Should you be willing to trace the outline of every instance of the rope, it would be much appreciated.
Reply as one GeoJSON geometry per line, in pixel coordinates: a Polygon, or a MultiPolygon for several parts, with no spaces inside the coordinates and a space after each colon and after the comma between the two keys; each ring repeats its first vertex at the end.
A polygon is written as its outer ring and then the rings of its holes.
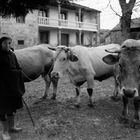
{"type": "MultiPolygon", "coordinates": [[[[32,116],[30,110],[28,106],[22,96],[23,105],[24,104],[26,108],[26,109],[31,120],[33,126],[36,134],[38,134],[39,138],[39,140],[43,140],[42,135],[41,137],[41,132],[37,130],[37,128],[32,116]]],[[[32,81],[32,79],[27,76],[23,70],[22,71],[22,72],[26,77],[28,80],[32,81]]]]}
{"type": "Polygon", "coordinates": [[[22,70],[22,72],[26,78],[30,81],[33,81],[33,79],[29,78],[30,77],[26,75],[28,74],[24,74],[26,73],[22,70]]]}
{"type": "Polygon", "coordinates": [[[22,100],[26,108],[30,118],[33,125],[35,128],[35,123],[33,119],[28,106],[23,98],[22,99],[22,100]]]}
{"type": "Polygon", "coordinates": [[[42,137],[41,132],[37,130],[37,128],[32,116],[29,108],[24,99],[22,97],[22,100],[25,106],[31,120],[33,126],[36,133],[37,135],[38,133],[39,139],[39,140],[43,140],[42,137]]]}

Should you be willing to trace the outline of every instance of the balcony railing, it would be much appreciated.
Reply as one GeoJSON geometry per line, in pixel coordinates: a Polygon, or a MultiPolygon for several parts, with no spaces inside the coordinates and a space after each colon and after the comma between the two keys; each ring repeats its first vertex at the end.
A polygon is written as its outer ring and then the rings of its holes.
{"type": "Polygon", "coordinates": [[[67,20],[65,20],[61,19],[61,20],[49,18],[47,17],[38,17],[38,22],[39,26],[48,27],[54,27],[58,28],[71,29],[79,30],[79,29],[83,30],[92,31],[97,31],[97,24],[93,23],[77,22],[79,21],[75,22],[67,20]]]}

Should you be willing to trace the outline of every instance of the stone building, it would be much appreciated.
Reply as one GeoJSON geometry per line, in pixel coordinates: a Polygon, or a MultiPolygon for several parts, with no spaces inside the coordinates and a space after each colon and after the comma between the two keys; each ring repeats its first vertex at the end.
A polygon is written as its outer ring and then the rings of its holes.
{"type": "MultiPolygon", "coordinates": [[[[105,44],[115,43],[120,44],[122,44],[123,40],[122,39],[122,34],[121,30],[120,23],[118,24],[110,31],[109,31],[107,35],[106,34],[104,41],[105,39],[105,44]]],[[[140,18],[134,18],[136,19],[132,19],[131,22],[130,37],[133,39],[140,39],[140,18]]]]}
{"type": "Polygon", "coordinates": [[[72,3],[68,5],[67,4],[61,5],[56,2],[51,4],[45,8],[40,8],[40,10],[36,10],[31,13],[29,13],[26,17],[10,18],[5,19],[1,18],[0,21],[0,32],[3,33],[8,33],[13,39],[13,44],[16,50],[17,49],[18,49],[35,45],[42,43],[47,43],[53,45],[51,46],[56,46],[62,44],[62,45],[73,46],[77,44],[79,44],[89,46],[93,46],[99,43],[99,39],[98,34],[99,36],[100,22],[100,11],[84,6],[78,4],[72,3]]]}

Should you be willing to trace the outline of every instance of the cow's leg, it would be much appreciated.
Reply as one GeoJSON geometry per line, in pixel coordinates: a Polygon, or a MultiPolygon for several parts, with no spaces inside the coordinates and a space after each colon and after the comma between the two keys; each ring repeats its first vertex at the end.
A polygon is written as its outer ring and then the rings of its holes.
{"type": "Polygon", "coordinates": [[[114,89],[113,96],[111,96],[111,98],[113,101],[117,101],[121,99],[118,97],[118,93],[120,92],[119,82],[117,77],[115,75],[114,77],[114,84],[115,82],[114,89]]]}
{"type": "Polygon", "coordinates": [[[75,89],[76,91],[76,100],[75,107],[79,108],[80,106],[80,87],[76,87],[75,89]]]}
{"type": "Polygon", "coordinates": [[[134,100],[134,110],[135,108],[134,115],[134,120],[132,122],[131,127],[135,128],[135,125],[139,123],[139,100],[135,99],[134,100]]]}
{"type": "Polygon", "coordinates": [[[93,107],[93,103],[92,98],[93,89],[91,88],[87,88],[87,91],[89,95],[89,101],[88,105],[89,107],[93,107]]]}
{"type": "Polygon", "coordinates": [[[127,123],[128,123],[127,115],[128,113],[128,98],[124,96],[122,96],[123,103],[123,107],[122,114],[120,118],[120,122],[127,123]]]}
{"type": "Polygon", "coordinates": [[[93,107],[92,95],[93,93],[94,79],[94,78],[89,77],[91,78],[87,80],[87,90],[89,97],[89,101],[88,105],[89,107],[93,107]]]}
{"type": "Polygon", "coordinates": [[[59,78],[53,77],[55,78],[51,78],[51,80],[53,87],[53,94],[51,98],[51,99],[55,100],[56,99],[57,87],[59,78]]]}
{"type": "Polygon", "coordinates": [[[44,75],[46,76],[42,76],[45,82],[45,90],[44,94],[42,98],[45,99],[47,98],[50,86],[51,82],[51,79],[49,75],[44,75]]]}

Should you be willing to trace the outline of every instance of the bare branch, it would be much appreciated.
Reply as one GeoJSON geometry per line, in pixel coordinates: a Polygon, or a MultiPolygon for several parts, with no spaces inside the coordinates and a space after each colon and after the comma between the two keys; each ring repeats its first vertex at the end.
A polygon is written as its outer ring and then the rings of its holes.
{"type": "Polygon", "coordinates": [[[102,11],[105,11],[109,6],[112,0],[108,0],[108,2],[107,6],[102,8],[102,11]]]}
{"type": "Polygon", "coordinates": [[[111,3],[111,0],[109,0],[109,1],[106,7],[105,8],[106,10],[107,6],[108,8],[111,3]]]}
{"type": "Polygon", "coordinates": [[[130,0],[129,3],[130,4],[134,6],[136,1],[137,0],[130,0]]]}
{"type": "Polygon", "coordinates": [[[136,1],[138,2],[135,2],[135,6],[139,5],[140,1],[136,1]]]}
{"type": "Polygon", "coordinates": [[[118,14],[113,8],[111,4],[110,3],[110,7],[113,12],[118,16],[120,17],[122,16],[118,14]]]}
{"type": "Polygon", "coordinates": [[[128,4],[128,8],[131,10],[133,10],[136,0],[130,0],[128,4]]]}

